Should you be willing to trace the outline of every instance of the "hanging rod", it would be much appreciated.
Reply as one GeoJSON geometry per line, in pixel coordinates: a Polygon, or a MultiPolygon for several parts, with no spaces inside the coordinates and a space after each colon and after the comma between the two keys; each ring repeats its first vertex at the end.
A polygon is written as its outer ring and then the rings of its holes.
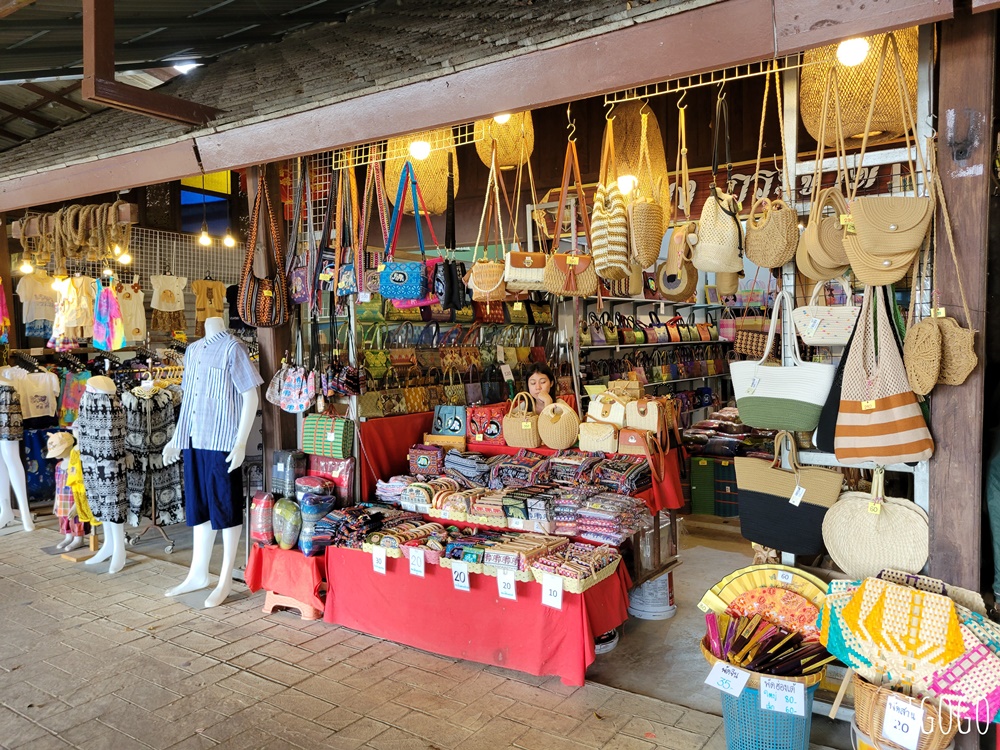
{"type": "MultiPolygon", "coordinates": [[[[330,161],[334,169],[342,169],[346,162],[346,154],[351,153],[351,163],[356,167],[365,167],[373,159],[384,162],[412,158],[407,147],[393,149],[391,152],[387,150],[388,140],[385,139],[371,143],[358,145],[314,155],[330,161]]],[[[476,143],[484,138],[476,138],[474,122],[469,122],[451,127],[452,139],[438,138],[429,140],[430,151],[434,152],[454,146],[459,146],[476,143]]],[[[404,137],[412,138],[416,133],[411,133],[404,137]]]]}
{"type": "MultiPolygon", "coordinates": [[[[605,106],[646,99],[651,97],[676,93],[695,88],[722,84],[767,74],[771,69],[772,60],[763,60],[755,62],[707,72],[653,84],[641,86],[607,94],[603,97],[605,106]]],[[[806,66],[797,54],[776,61],[778,73],[798,69],[806,66]]],[[[812,65],[819,63],[808,63],[812,65]]]]}

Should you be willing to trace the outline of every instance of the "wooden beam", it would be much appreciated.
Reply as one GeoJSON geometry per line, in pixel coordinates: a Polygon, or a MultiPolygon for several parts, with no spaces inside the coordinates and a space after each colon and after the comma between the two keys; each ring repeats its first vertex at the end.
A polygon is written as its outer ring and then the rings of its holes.
{"type": "MultiPolygon", "coordinates": [[[[6,218],[4,214],[0,214],[0,282],[2,286],[8,311],[16,311],[11,274],[12,270],[9,241],[7,236],[6,223],[6,218]]],[[[9,347],[14,348],[20,348],[18,327],[12,322],[20,318],[15,314],[11,314],[12,323],[8,336],[9,347]]]]}
{"type": "Polygon", "coordinates": [[[0,0],[0,18],[4,18],[33,3],[35,0],[0,0]]]}
{"type": "Polygon", "coordinates": [[[84,75],[81,88],[84,99],[108,106],[148,116],[191,125],[204,125],[219,114],[220,110],[153,91],[138,88],[115,80],[114,19],[114,0],[84,0],[83,9],[84,75]]]}
{"type": "Polygon", "coordinates": [[[3,128],[0,128],[0,137],[7,139],[19,144],[25,142],[29,139],[27,137],[19,135],[3,128]]]}
{"type": "Polygon", "coordinates": [[[33,113],[31,109],[19,109],[4,103],[0,101],[0,108],[12,114],[11,116],[0,119],[0,125],[20,119],[27,120],[50,130],[54,129],[61,124],[57,122],[33,113]]]}
{"type": "MultiPolygon", "coordinates": [[[[931,575],[953,584],[979,591],[980,576],[981,501],[983,460],[982,440],[984,388],[986,290],[992,144],[997,33],[995,16],[973,16],[967,12],[941,24],[939,40],[939,171],[952,218],[958,261],[973,321],[980,365],[961,387],[937,386],[931,397],[931,426],[937,450],[930,464],[931,575]]],[[[938,290],[947,312],[965,324],[954,267],[942,228],[942,241],[937,254],[938,290]]]]}
{"type": "Polygon", "coordinates": [[[1000,9],[1000,0],[972,0],[972,12],[977,13],[1000,9]]]}
{"type": "Polygon", "coordinates": [[[43,98],[42,101],[38,102],[37,107],[49,101],[52,101],[64,106],[75,110],[84,114],[89,114],[92,112],[82,105],[67,98],[68,94],[72,93],[81,87],[81,82],[75,82],[55,92],[47,90],[33,83],[28,82],[20,84],[20,87],[43,98]]]}

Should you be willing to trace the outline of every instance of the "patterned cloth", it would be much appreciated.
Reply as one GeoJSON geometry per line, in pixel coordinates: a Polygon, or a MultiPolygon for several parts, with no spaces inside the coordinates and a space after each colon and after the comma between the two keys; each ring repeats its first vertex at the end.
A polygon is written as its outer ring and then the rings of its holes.
{"type": "Polygon", "coordinates": [[[241,341],[227,331],[220,331],[191,345],[185,351],[185,366],[182,384],[184,395],[176,428],[179,447],[229,452],[234,448],[242,406],[242,393],[261,385],[263,380],[248,356],[247,350],[241,341]]]}
{"type": "Polygon", "coordinates": [[[125,437],[126,433],[125,413],[117,395],[88,390],[83,395],[75,425],[78,435],[84,483],[89,503],[94,516],[102,522],[125,523],[128,506],[126,482],[127,477],[125,437]]]}
{"type": "Polygon", "coordinates": [[[78,373],[67,371],[64,376],[62,392],[59,405],[59,425],[65,427],[70,427],[76,419],[80,402],[86,387],[86,383],[92,375],[89,371],[78,373]]]}
{"type": "Polygon", "coordinates": [[[22,413],[20,398],[15,388],[7,385],[0,385],[0,440],[13,440],[18,441],[23,438],[22,413]]]}
{"type": "Polygon", "coordinates": [[[116,294],[111,287],[104,287],[95,303],[93,333],[93,344],[95,348],[105,351],[113,351],[123,348],[126,344],[125,332],[123,318],[116,294]]]}
{"type": "Polygon", "coordinates": [[[51,320],[38,319],[27,323],[25,329],[26,337],[34,337],[43,338],[47,340],[51,337],[53,329],[53,324],[51,320]]]}
{"type": "Polygon", "coordinates": [[[83,470],[79,450],[75,447],[71,452],[68,460],[67,475],[67,484],[73,491],[78,519],[94,527],[102,523],[94,517],[87,498],[83,475],[83,470]]]}
{"type": "Polygon", "coordinates": [[[65,534],[71,534],[79,537],[89,533],[89,524],[84,523],[77,517],[69,517],[75,501],[75,494],[73,488],[68,482],[68,476],[69,458],[59,460],[55,470],[55,481],[56,487],[53,511],[60,520],[60,531],[65,534]]]}
{"type": "Polygon", "coordinates": [[[171,394],[160,390],[149,395],[133,392],[125,392],[121,398],[127,424],[126,443],[128,454],[127,462],[128,524],[138,527],[140,516],[151,518],[159,525],[170,525],[184,520],[180,462],[165,467],[162,455],[163,448],[174,434],[174,412],[171,394]],[[154,501],[156,516],[152,515],[154,501]]]}
{"type": "Polygon", "coordinates": [[[152,313],[151,330],[161,332],[172,333],[175,331],[186,331],[187,327],[185,315],[183,310],[173,311],[164,311],[154,309],[152,313]]]}

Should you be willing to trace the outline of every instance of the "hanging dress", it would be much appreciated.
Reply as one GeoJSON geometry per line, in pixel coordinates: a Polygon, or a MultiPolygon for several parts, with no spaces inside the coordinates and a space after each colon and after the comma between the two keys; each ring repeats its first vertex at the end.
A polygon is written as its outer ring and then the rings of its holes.
{"type": "Polygon", "coordinates": [[[137,527],[141,516],[153,519],[152,506],[155,501],[155,523],[164,526],[181,522],[185,520],[182,490],[181,466],[180,461],[165,467],[162,452],[174,433],[175,421],[172,395],[165,390],[145,391],[142,387],[123,393],[121,401],[125,412],[127,429],[126,440],[128,455],[127,463],[128,523],[137,527]]]}
{"type": "Polygon", "coordinates": [[[126,346],[125,327],[117,297],[112,287],[102,285],[101,290],[94,305],[93,342],[94,347],[103,351],[115,351],[126,346]]]}
{"type": "Polygon", "coordinates": [[[126,423],[124,411],[117,395],[90,390],[86,390],[81,400],[75,427],[78,434],[78,443],[87,498],[94,516],[102,522],[125,523],[128,509],[126,451],[125,441],[126,423]]]}

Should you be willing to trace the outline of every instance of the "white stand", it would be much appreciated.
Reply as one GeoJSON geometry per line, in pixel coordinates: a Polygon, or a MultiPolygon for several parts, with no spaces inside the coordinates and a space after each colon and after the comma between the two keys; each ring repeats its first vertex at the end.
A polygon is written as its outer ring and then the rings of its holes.
{"type": "MultiPolygon", "coordinates": [[[[209,565],[216,534],[209,521],[193,527],[193,551],[192,562],[187,576],[180,584],[167,590],[165,596],[172,597],[210,587],[209,565]]],[[[205,608],[215,607],[223,603],[231,591],[233,575],[242,525],[223,529],[223,559],[218,582],[204,604],[205,608]]],[[[242,393],[242,401],[240,419],[232,450],[226,458],[230,472],[240,469],[245,459],[246,445],[259,402],[258,390],[254,388],[242,393]]],[[[176,434],[163,450],[163,461],[166,466],[178,461],[181,453],[180,436],[176,434]]],[[[205,336],[210,337],[225,329],[225,323],[221,317],[212,317],[205,320],[205,336]]]]}

